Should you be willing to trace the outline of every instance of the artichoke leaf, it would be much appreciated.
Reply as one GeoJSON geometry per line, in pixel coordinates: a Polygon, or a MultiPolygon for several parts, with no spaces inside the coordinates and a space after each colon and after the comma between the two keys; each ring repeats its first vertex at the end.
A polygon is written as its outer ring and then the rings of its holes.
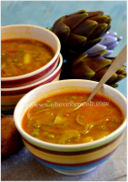
{"type": "Polygon", "coordinates": [[[55,32],[58,37],[59,37],[60,41],[65,42],[66,42],[70,34],[70,29],[67,25],[60,21],[60,22],[57,23],[56,26],[53,26],[52,31],[54,31],[54,34],[55,32]]]}
{"type": "Polygon", "coordinates": [[[83,21],[80,25],[79,23],[79,27],[78,25],[74,30],[73,28],[73,33],[80,34],[80,35],[89,36],[91,33],[92,35],[92,33],[96,28],[98,25],[99,24],[95,21],[91,20],[87,20],[83,21]]]}
{"type": "Polygon", "coordinates": [[[93,17],[99,15],[101,16],[104,15],[104,11],[97,11],[93,12],[87,12],[88,14],[89,19],[91,17],[93,17]]]}
{"type": "Polygon", "coordinates": [[[71,15],[73,14],[66,16],[66,17],[64,21],[63,22],[70,27],[71,31],[73,29],[80,24],[83,20],[87,18],[88,14],[85,12],[86,13],[79,14],[75,14],[71,15]]]}
{"type": "Polygon", "coordinates": [[[97,15],[99,16],[95,16],[88,19],[91,20],[93,20],[99,23],[105,23],[109,24],[111,21],[111,19],[109,15],[101,15],[103,16],[97,15]]]}
{"type": "Polygon", "coordinates": [[[88,42],[85,46],[84,48],[83,46],[83,50],[85,50],[85,51],[92,47],[93,46],[98,43],[102,40],[102,37],[99,37],[95,39],[88,40],[88,42]]]}
{"type": "Polygon", "coordinates": [[[72,74],[74,78],[86,79],[90,79],[94,77],[95,73],[90,67],[85,64],[83,63],[85,62],[82,62],[77,65],[75,66],[72,66],[72,74]]]}
{"type": "Polygon", "coordinates": [[[92,70],[96,72],[107,66],[111,64],[112,61],[110,59],[106,59],[102,56],[98,56],[94,57],[87,57],[84,62],[84,64],[85,64],[91,68],[92,70]]]}
{"type": "Polygon", "coordinates": [[[95,30],[96,31],[94,31],[90,34],[89,39],[93,39],[97,38],[105,33],[106,29],[107,29],[108,25],[107,23],[100,23],[102,24],[98,24],[98,25],[95,30]]]}
{"type": "Polygon", "coordinates": [[[84,45],[87,41],[87,38],[84,36],[79,35],[72,33],[71,33],[68,40],[68,43],[67,43],[70,48],[71,46],[72,50],[74,47],[81,49],[79,48],[84,45]]]}

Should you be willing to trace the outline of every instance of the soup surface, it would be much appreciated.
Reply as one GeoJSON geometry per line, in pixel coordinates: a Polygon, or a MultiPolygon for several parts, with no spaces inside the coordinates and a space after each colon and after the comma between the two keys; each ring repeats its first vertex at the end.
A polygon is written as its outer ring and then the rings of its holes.
{"type": "Polygon", "coordinates": [[[1,76],[4,77],[8,77],[22,75],[36,70],[48,63],[53,57],[54,56],[54,52],[51,47],[50,47],[44,43],[36,40],[30,39],[11,39],[9,40],[2,40],[1,47],[1,76]]]}
{"type": "Polygon", "coordinates": [[[109,99],[99,95],[96,95],[91,102],[86,104],[77,110],[73,110],[81,103],[86,101],[90,93],[83,92],[81,93],[64,93],[59,95],[55,95],[48,98],[44,100],[42,100],[36,104],[30,107],[25,114],[22,122],[22,126],[25,131],[34,137],[38,138],[38,139],[52,143],[61,144],[74,144],[85,143],[102,138],[108,135],[115,130],[122,124],[124,117],[119,107],[109,99]]]}

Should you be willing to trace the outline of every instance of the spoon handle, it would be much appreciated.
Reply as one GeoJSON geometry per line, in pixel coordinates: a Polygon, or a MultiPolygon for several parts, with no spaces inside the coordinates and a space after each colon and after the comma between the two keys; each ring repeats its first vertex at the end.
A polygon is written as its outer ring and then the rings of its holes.
{"type": "Polygon", "coordinates": [[[120,68],[121,68],[121,67],[126,60],[126,45],[123,49],[113,62],[109,68],[100,81],[97,85],[93,90],[87,101],[88,102],[92,101],[91,100],[100,88],[113,74],[120,68]]]}

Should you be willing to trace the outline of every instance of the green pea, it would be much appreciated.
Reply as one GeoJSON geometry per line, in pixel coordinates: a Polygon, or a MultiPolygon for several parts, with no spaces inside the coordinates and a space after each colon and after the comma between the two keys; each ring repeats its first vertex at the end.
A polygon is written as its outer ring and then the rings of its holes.
{"type": "Polygon", "coordinates": [[[39,123],[34,123],[34,127],[39,128],[41,127],[39,123]]]}
{"type": "Polygon", "coordinates": [[[12,62],[18,62],[18,59],[16,58],[12,60],[14,61],[12,62]]]}
{"type": "Polygon", "coordinates": [[[3,70],[4,71],[6,67],[6,65],[4,64],[1,65],[1,70],[3,70]]]}
{"type": "Polygon", "coordinates": [[[17,52],[22,53],[23,53],[23,50],[22,49],[18,49],[17,52]]]}
{"type": "Polygon", "coordinates": [[[47,99],[46,101],[47,103],[51,103],[51,100],[47,99]]]}
{"type": "Polygon", "coordinates": [[[72,96],[72,99],[76,99],[78,97],[76,96],[72,96]]]}
{"type": "Polygon", "coordinates": [[[49,134],[48,137],[50,139],[54,139],[55,137],[55,135],[51,134],[49,134]]]}
{"type": "Polygon", "coordinates": [[[98,128],[102,130],[105,130],[107,128],[103,125],[100,125],[98,128]]]}
{"type": "Polygon", "coordinates": [[[7,55],[3,52],[0,54],[3,56],[7,55]]]}
{"type": "Polygon", "coordinates": [[[18,63],[18,66],[22,66],[23,64],[22,63],[18,63]]]}
{"type": "Polygon", "coordinates": [[[44,136],[47,136],[48,134],[47,130],[46,132],[45,130],[43,133],[44,136]]]}
{"type": "Polygon", "coordinates": [[[32,135],[36,137],[37,136],[39,136],[39,129],[34,129],[32,133],[32,135]]]}

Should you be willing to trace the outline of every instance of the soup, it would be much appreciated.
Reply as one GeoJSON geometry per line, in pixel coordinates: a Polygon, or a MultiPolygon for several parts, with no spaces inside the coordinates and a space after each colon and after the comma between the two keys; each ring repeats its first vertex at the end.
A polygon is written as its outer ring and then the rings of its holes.
{"type": "Polygon", "coordinates": [[[44,43],[36,40],[30,39],[10,39],[8,40],[2,40],[1,47],[1,76],[4,77],[8,77],[21,75],[29,73],[36,70],[40,68],[46,64],[53,58],[54,54],[54,52],[51,47],[50,47],[44,43]]]}
{"type": "Polygon", "coordinates": [[[46,99],[44,99],[33,105],[27,110],[23,118],[22,126],[25,131],[32,136],[44,141],[52,143],[61,144],[75,144],[91,142],[98,139],[102,138],[108,135],[115,130],[122,124],[124,117],[119,107],[111,100],[100,95],[96,95],[91,102],[87,103],[83,106],[76,110],[75,109],[80,103],[86,101],[90,93],[83,92],[79,93],[65,93],[52,96],[46,99]]]}

